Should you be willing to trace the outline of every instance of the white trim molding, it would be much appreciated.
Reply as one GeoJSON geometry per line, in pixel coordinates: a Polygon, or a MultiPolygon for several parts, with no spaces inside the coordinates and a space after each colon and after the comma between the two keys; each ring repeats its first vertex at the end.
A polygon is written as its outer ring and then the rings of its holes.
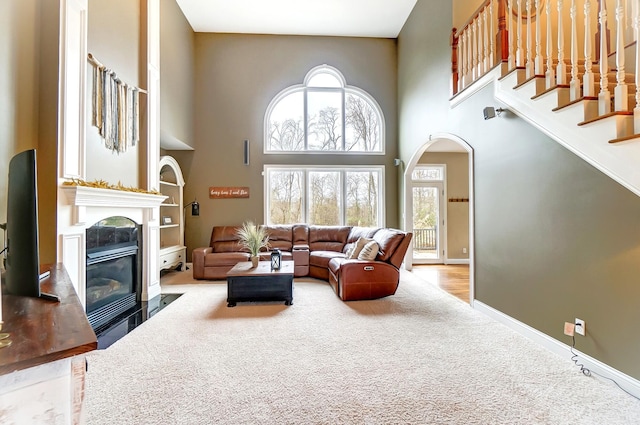
{"type": "MultiPolygon", "coordinates": [[[[473,308],[485,314],[515,331],[541,345],[557,355],[570,361],[573,355],[570,350],[570,346],[561,342],[538,330],[533,328],[502,312],[491,307],[480,301],[475,300],[473,304],[473,308]]],[[[604,363],[585,354],[574,348],[574,352],[577,354],[580,361],[585,367],[603,377],[613,380],[623,389],[636,397],[640,397],[640,381],[623,373],[604,363]]]]}
{"type": "Polygon", "coordinates": [[[445,264],[458,265],[468,265],[470,264],[470,260],[468,259],[455,259],[449,258],[445,260],[445,264]]]}

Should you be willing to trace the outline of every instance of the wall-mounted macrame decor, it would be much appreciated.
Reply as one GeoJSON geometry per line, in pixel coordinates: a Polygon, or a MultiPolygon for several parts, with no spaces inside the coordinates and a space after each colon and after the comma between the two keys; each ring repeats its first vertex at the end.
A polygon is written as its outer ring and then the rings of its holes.
{"type": "Polygon", "coordinates": [[[92,93],[92,125],[96,127],[107,148],[118,153],[124,152],[131,146],[135,146],[139,139],[140,132],[139,123],[139,93],[147,93],[146,91],[122,81],[113,70],[109,69],[89,53],[88,60],[93,66],[92,93]]]}

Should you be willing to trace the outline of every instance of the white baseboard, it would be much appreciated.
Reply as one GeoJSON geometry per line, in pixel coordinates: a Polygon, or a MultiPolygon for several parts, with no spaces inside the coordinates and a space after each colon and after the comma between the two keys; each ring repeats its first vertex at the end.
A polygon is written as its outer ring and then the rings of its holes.
{"type": "MultiPolygon", "coordinates": [[[[572,354],[570,350],[570,346],[559,341],[511,317],[477,300],[472,303],[473,308],[483,313],[514,330],[562,357],[571,361],[572,354]]],[[[604,377],[614,380],[621,387],[636,397],[640,397],[640,381],[621,372],[602,362],[583,353],[578,350],[574,349],[574,351],[578,356],[581,364],[592,371],[604,377]]]]}
{"type": "Polygon", "coordinates": [[[446,261],[445,259],[445,264],[464,264],[468,265],[470,264],[470,260],[468,259],[447,259],[446,261]]]}

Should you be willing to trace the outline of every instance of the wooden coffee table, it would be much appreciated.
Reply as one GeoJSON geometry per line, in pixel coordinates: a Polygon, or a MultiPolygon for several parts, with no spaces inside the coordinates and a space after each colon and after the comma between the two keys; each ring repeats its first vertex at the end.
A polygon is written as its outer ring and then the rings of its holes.
{"type": "Polygon", "coordinates": [[[293,301],[293,285],[294,261],[282,261],[281,269],[272,271],[270,265],[270,261],[261,261],[256,268],[252,268],[251,262],[238,262],[227,274],[228,307],[234,307],[237,302],[246,301],[273,301],[284,300],[286,305],[292,305],[293,301]]]}

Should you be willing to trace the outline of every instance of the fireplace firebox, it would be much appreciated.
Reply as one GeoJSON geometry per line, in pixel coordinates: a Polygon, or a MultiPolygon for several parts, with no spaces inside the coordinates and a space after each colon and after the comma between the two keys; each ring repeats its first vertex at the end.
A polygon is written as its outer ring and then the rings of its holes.
{"type": "Polygon", "coordinates": [[[124,217],[109,217],[95,224],[87,229],[86,284],[86,311],[88,319],[94,330],[110,322],[134,307],[140,301],[142,268],[140,263],[141,239],[141,227],[131,220],[124,217]]]}

